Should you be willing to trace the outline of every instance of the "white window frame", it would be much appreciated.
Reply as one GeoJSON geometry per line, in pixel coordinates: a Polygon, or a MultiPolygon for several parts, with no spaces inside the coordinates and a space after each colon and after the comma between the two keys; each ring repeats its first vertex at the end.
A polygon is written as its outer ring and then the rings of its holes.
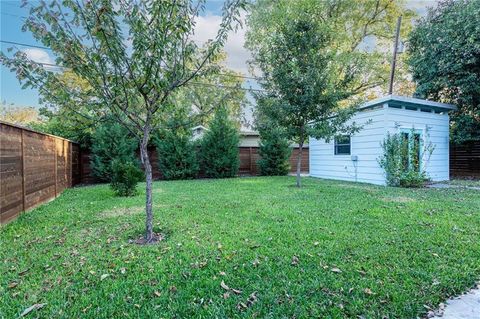
{"type": "Polygon", "coordinates": [[[334,137],[333,145],[334,147],[334,156],[349,156],[351,155],[352,147],[352,136],[350,135],[342,135],[338,137],[347,137],[349,138],[349,142],[348,144],[342,143],[344,144],[337,144],[337,137],[334,137]],[[349,146],[349,150],[348,154],[346,153],[337,153],[337,146],[345,146],[347,145],[349,146]]]}

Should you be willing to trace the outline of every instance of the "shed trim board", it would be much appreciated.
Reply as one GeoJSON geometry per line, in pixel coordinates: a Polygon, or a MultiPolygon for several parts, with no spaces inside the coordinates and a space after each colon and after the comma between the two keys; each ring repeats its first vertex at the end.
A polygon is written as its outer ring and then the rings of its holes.
{"type": "Polygon", "coordinates": [[[420,134],[420,142],[424,146],[430,143],[435,147],[429,159],[426,153],[421,154],[422,160],[421,165],[433,181],[443,181],[449,179],[449,119],[448,112],[457,109],[453,105],[412,98],[390,95],[369,102],[359,107],[359,111],[350,119],[350,123],[355,122],[363,127],[359,132],[350,136],[350,154],[346,155],[342,154],[335,155],[335,146],[334,140],[327,141],[309,138],[309,149],[310,176],[314,177],[371,183],[385,186],[385,174],[378,161],[383,152],[381,144],[388,133],[393,134],[415,130],[416,134],[420,134]]]}

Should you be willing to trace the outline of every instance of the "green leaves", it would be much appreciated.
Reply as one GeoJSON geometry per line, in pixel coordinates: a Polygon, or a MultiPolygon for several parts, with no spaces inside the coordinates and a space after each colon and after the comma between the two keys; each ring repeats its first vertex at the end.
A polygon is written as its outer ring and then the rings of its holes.
{"type": "Polygon", "coordinates": [[[219,178],[232,177],[236,176],[240,164],[238,147],[239,141],[239,135],[234,123],[228,116],[227,110],[222,107],[217,110],[209,128],[202,140],[200,146],[200,152],[202,165],[202,169],[207,177],[219,178]]]}
{"type": "Polygon", "coordinates": [[[413,77],[417,84],[416,94],[421,97],[457,105],[458,111],[451,114],[451,128],[453,140],[459,143],[470,140],[480,140],[480,98],[478,92],[480,92],[480,30],[478,26],[478,17],[480,13],[480,2],[472,0],[461,0],[459,1],[446,1],[439,4],[435,9],[431,10],[426,18],[422,19],[410,36],[409,41],[410,55],[408,61],[413,77]]]}
{"type": "Polygon", "coordinates": [[[196,151],[196,146],[192,140],[192,136],[191,125],[188,125],[188,116],[185,113],[173,116],[167,125],[169,128],[160,131],[154,139],[159,160],[159,165],[160,171],[164,179],[170,180],[179,179],[190,179],[196,177],[199,169],[198,161],[196,151]]]}

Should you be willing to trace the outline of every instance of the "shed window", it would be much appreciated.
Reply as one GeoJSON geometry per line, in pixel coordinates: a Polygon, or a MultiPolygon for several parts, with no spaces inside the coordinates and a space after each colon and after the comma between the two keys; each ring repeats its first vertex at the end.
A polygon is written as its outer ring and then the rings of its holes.
{"type": "Polygon", "coordinates": [[[350,155],[351,151],[351,139],[349,135],[345,135],[341,136],[335,137],[334,142],[334,154],[337,155],[350,155]]]}

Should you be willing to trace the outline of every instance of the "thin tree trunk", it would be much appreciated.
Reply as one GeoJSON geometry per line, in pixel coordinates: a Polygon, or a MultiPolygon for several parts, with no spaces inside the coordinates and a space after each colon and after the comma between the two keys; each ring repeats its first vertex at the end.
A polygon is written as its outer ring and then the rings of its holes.
{"type": "Polygon", "coordinates": [[[296,185],[297,187],[301,187],[301,163],[302,159],[303,143],[304,143],[303,138],[302,138],[299,144],[299,151],[297,156],[297,160],[296,179],[296,185]]]}
{"type": "Polygon", "coordinates": [[[152,167],[149,159],[148,150],[149,130],[144,130],[144,136],[140,144],[140,148],[142,163],[144,167],[146,178],[146,225],[145,242],[150,243],[154,239],[153,228],[153,222],[152,199],[152,167]]]}

